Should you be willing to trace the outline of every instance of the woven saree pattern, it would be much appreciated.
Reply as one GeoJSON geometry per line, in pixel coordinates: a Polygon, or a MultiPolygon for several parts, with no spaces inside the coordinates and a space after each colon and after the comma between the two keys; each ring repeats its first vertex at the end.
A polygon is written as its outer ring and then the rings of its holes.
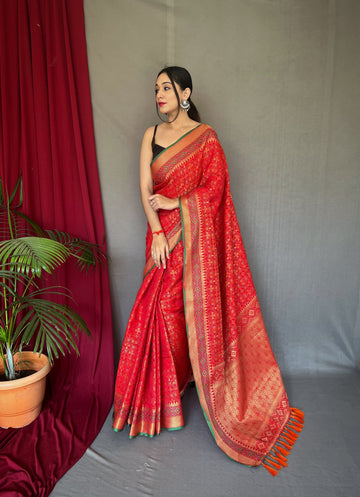
{"type": "Polygon", "coordinates": [[[173,211],[160,211],[159,216],[170,245],[172,266],[164,270],[153,267],[150,256],[151,232],[147,236],[145,278],[136,301],[128,326],[119,367],[115,399],[114,428],[121,429],[128,421],[131,435],[142,433],[133,417],[133,411],[153,403],[159,421],[147,434],[157,433],[163,428],[176,428],[182,425],[180,396],[192,371],[204,415],[217,444],[227,455],[236,461],[249,465],[264,464],[273,475],[286,463],[286,454],[297,436],[297,432],[303,421],[302,413],[290,409],[280,372],[269,342],[248,264],[230,192],[228,170],[223,150],[213,129],[205,125],[200,125],[190,133],[160,154],[151,164],[155,192],[169,197],[180,197],[180,208],[173,211]],[[159,335],[168,345],[150,349],[138,346],[136,336],[148,341],[150,336],[159,335]],[[147,362],[150,353],[154,368],[140,374],[134,364],[147,362]],[[169,286],[173,291],[165,306],[163,300],[169,286]],[[130,391],[122,386],[122,381],[127,385],[134,381],[134,386],[130,391]],[[136,314],[145,302],[146,312],[136,314]],[[156,374],[157,380],[151,381],[151,387],[146,382],[156,374]],[[287,440],[282,438],[286,432],[290,432],[287,440]],[[171,309],[177,312],[175,320],[171,309]],[[150,293],[145,297],[145,289],[150,293]],[[186,318],[181,322],[180,315],[186,318]]]}

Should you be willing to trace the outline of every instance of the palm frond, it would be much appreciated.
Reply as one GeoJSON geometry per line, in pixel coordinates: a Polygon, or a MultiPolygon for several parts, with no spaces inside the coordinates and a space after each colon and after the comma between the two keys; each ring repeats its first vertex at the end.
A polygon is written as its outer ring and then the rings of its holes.
{"type": "Polygon", "coordinates": [[[76,264],[81,271],[88,271],[90,266],[94,267],[98,264],[104,264],[106,257],[106,255],[99,245],[85,241],[68,233],[56,230],[46,230],[46,234],[52,239],[58,241],[69,249],[70,255],[76,259],[76,264]]]}
{"type": "Polygon", "coordinates": [[[21,282],[25,283],[27,282],[29,278],[24,274],[20,274],[16,270],[14,271],[10,265],[10,264],[6,265],[2,265],[3,269],[0,269],[0,286],[3,286],[9,289],[10,293],[13,291],[11,285],[12,285],[16,282],[21,282]],[[5,268],[9,267],[9,269],[5,268]]]}
{"type": "Polygon", "coordinates": [[[50,239],[35,237],[24,237],[20,238],[7,240],[0,242],[0,264],[10,263],[11,267],[16,270],[27,275],[32,274],[40,277],[43,270],[50,274],[54,272],[56,268],[65,262],[69,255],[69,249],[60,243],[50,239]]]}
{"type": "MultiPolygon", "coordinates": [[[[27,226],[27,230],[26,233],[29,234],[29,227],[32,229],[33,233],[40,237],[46,237],[46,232],[34,221],[26,215],[20,211],[16,210],[17,211],[13,211],[16,216],[25,222],[27,226]]],[[[30,232],[31,234],[31,229],[30,232]]]]}
{"type": "Polygon", "coordinates": [[[7,335],[6,332],[4,328],[0,326],[0,342],[6,343],[7,339],[7,335]]]}
{"type": "Polygon", "coordinates": [[[3,205],[11,206],[12,202],[13,202],[17,192],[20,186],[19,202],[17,207],[18,207],[22,205],[23,197],[22,176],[20,175],[13,190],[10,195],[10,198],[8,195],[4,190],[2,182],[2,180],[0,177],[0,206],[5,206],[3,205]]]}
{"type": "Polygon", "coordinates": [[[22,176],[20,175],[12,192],[10,195],[8,202],[8,203],[10,206],[13,202],[17,192],[20,187],[19,199],[19,204],[15,207],[18,208],[22,205],[23,201],[23,189],[22,176]]]}
{"type": "Polygon", "coordinates": [[[28,302],[24,302],[22,309],[27,308],[27,311],[18,325],[14,337],[14,340],[21,336],[21,341],[26,344],[30,342],[35,335],[36,337],[34,348],[34,352],[41,351],[45,345],[49,359],[52,364],[54,356],[58,358],[58,352],[63,354],[71,348],[78,352],[77,345],[75,339],[78,335],[79,331],[91,336],[91,333],[85,322],[77,312],[65,305],[56,303],[48,300],[31,298],[28,302]]]}

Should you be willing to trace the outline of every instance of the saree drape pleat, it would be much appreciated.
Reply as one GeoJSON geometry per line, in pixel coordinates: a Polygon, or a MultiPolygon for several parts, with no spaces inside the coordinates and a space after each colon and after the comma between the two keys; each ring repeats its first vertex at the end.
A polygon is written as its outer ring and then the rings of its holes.
{"type": "MultiPolygon", "coordinates": [[[[159,217],[172,251],[170,261],[179,257],[179,246],[182,252],[180,260],[172,263],[182,267],[182,283],[175,290],[184,303],[185,326],[179,321],[176,332],[180,338],[187,336],[187,344],[183,346],[183,352],[189,353],[191,367],[204,415],[219,447],[232,459],[248,465],[260,465],[292,421],[292,414],[279,370],[267,336],[230,194],[228,170],[224,154],[215,132],[208,125],[200,125],[156,157],[151,166],[155,192],[171,198],[180,197],[180,208],[170,212],[160,211],[159,217]]],[[[151,234],[148,230],[147,241],[145,276],[129,321],[119,366],[115,395],[114,428],[121,429],[129,422],[131,436],[141,433],[152,435],[162,428],[181,427],[183,418],[177,415],[181,407],[179,395],[185,386],[182,381],[188,379],[189,367],[185,355],[178,362],[182,365],[181,374],[172,366],[177,352],[168,358],[169,349],[156,348],[157,332],[165,338],[175,331],[165,324],[166,308],[160,313],[158,307],[163,295],[163,285],[171,276],[171,266],[164,270],[154,267],[150,256],[151,234]],[[142,413],[140,417],[144,421],[150,401],[160,414],[148,432],[144,422],[134,421],[133,412],[142,413]],[[138,344],[151,343],[153,366],[149,371],[149,350],[138,344]],[[170,412],[170,406],[177,410],[169,423],[163,412],[170,412]],[[156,370],[157,387],[147,388],[156,370]],[[139,375],[137,364],[143,365],[139,375]],[[175,378],[182,380],[176,385],[175,378]],[[163,355],[169,359],[164,363],[163,355]]],[[[302,423],[302,413],[297,416],[302,423]]]]}
{"type": "MultiPolygon", "coordinates": [[[[23,211],[45,228],[63,230],[92,242],[98,243],[104,248],[104,224],[95,148],[86,47],[83,5],[82,0],[0,0],[0,173],[4,188],[11,192],[18,178],[22,173],[24,192],[23,211]]],[[[48,380],[49,391],[40,416],[35,422],[19,430],[0,430],[0,495],[44,497],[50,493],[56,482],[82,455],[97,435],[110,409],[113,395],[113,357],[110,297],[107,267],[81,274],[70,265],[57,275],[56,283],[71,288],[75,308],[85,320],[92,333],[92,340],[85,336],[79,338],[80,358],[74,355],[58,358],[48,380]]]]}

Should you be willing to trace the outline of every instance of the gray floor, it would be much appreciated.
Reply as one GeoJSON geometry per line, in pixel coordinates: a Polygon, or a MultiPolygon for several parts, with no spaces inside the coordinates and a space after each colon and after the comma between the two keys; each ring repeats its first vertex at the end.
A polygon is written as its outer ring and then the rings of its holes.
{"type": "Polygon", "coordinates": [[[305,427],[289,458],[289,466],[281,471],[275,478],[262,468],[249,468],[231,461],[217,448],[207,427],[198,403],[195,389],[188,389],[183,399],[186,428],[176,432],[165,432],[153,439],[142,437],[129,440],[126,432],[114,433],[111,428],[111,413],[97,438],[81,460],[59,481],[51,495],[53,497],[99,496],[116,497],[120,496],[135,497],[151,496],[158,497],[320,497],[360,497],[360,373],[337,376],[315,376],[284,378],[291,404],[305,410],[305,427]]]}

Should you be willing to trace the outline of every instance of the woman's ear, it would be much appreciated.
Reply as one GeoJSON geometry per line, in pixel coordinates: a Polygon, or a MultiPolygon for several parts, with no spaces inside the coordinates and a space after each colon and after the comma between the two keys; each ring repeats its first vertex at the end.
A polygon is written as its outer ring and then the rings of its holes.
{"type": "Polygon", "coordinates": [[[189,99],[191,95],[191,91],[190,88],[186,88],[183,93],[183,95],[184,99],[188,100],[189,99]]]}

